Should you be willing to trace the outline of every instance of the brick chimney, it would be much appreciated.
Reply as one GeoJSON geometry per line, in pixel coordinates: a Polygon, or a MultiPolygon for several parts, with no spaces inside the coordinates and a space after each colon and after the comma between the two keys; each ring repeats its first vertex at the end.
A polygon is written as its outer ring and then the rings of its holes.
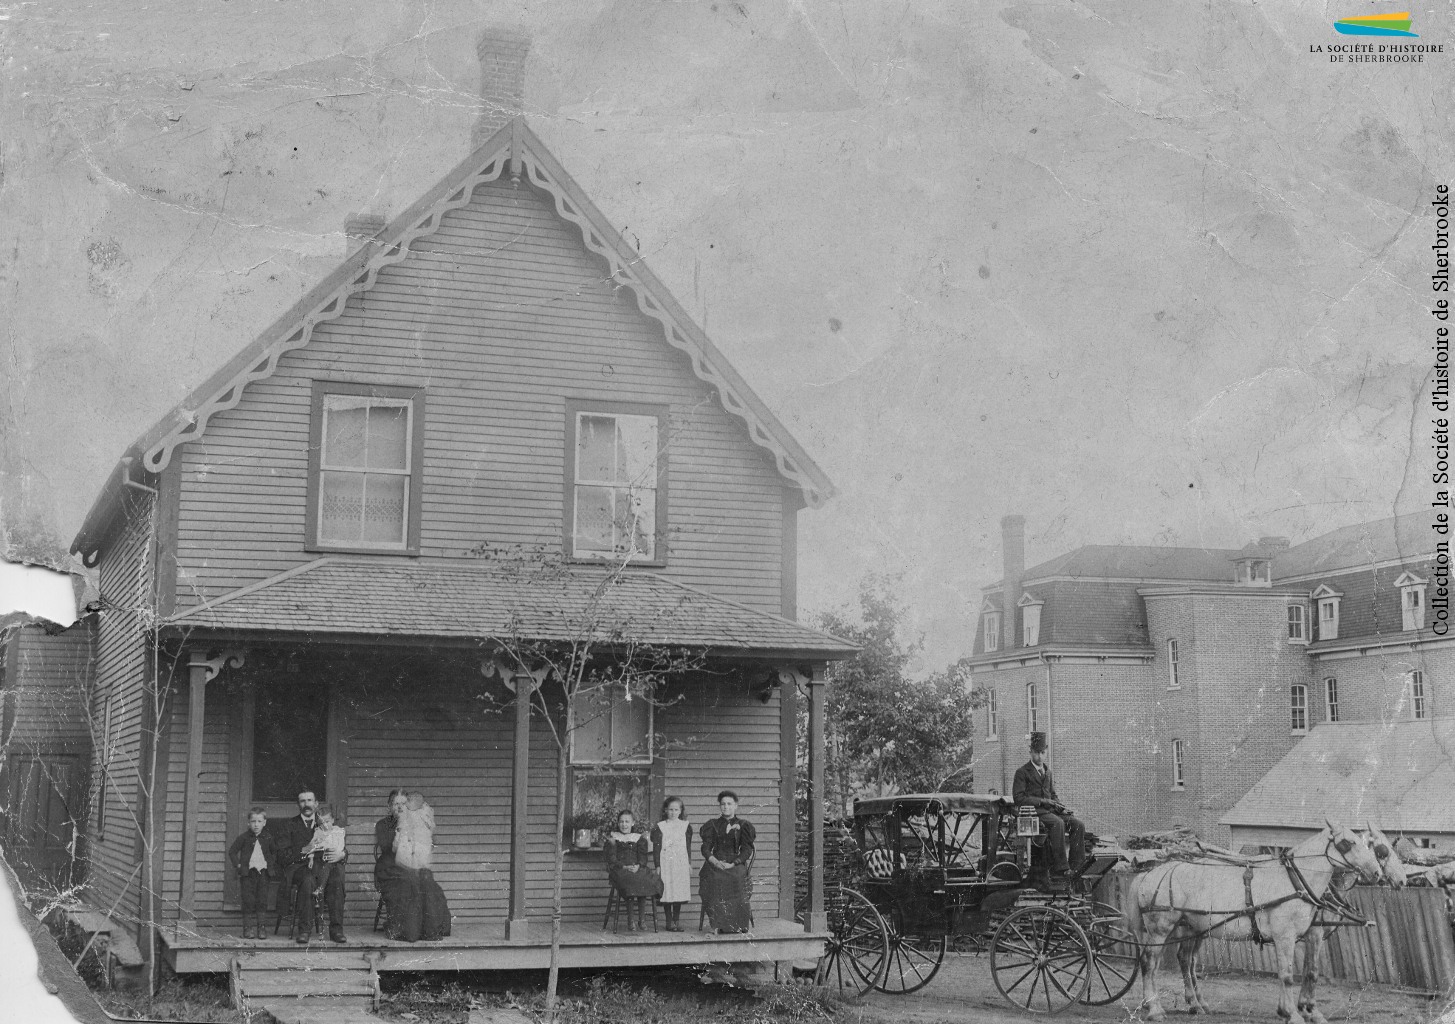
{"type": "Polygon", "coordinates": [[[1019,515],[1007,515],[1001,520],[1003,561],[1002,616],[1002,650],[1020,646],[1020,638],[1017,633],[1017,604],[1022,594],[1022,582],[1025,566],[1024,536],[1026,517],[1019,515]]]}
{"type": "Polygon", "coordinates": [[[531,43],[530,35],[521,30],[497,27],[485,30],[477,42],[481,71],[480,91],[482,111],[472,132],[472,148],[477,148],[514,117],[523,112],[525,64],[531,43]]]}

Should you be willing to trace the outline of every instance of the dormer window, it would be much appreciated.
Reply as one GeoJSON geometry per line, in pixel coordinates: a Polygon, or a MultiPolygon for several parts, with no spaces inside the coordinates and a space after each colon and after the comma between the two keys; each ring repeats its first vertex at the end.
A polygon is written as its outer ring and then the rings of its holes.
{"type": "Polygon", "coordinates": [[[1410,572],[1405,572],[1394,583],[1400,590],[1402,621],[1402,630],[1409,631],[1423,629],[1425,625],[1426,591],[1427,581],[1410,572]]]}
{"type": "Polygon", "coordinates": [[[983,650],[987,653],[999,650],[1000,628],[1001,616],[999,611],[991,611],[983,614],[982,618],[984,639],[983,644],[983,650]]]}
{"type": "Polygon", "coordinates": [[[1038,646],[1042,606],[1044,602],[1028,593],[1023,595],[1018,604],[1021,610],[1022,620],[1022,647],[1038,646]]]}
{"type": "Polygon", "coordinates": [[[1318,626],[1318,641],[1325,641],[1337,639],[1339,634],[1340,605],[1342,594],[1324,583],[1313,592],[1318,626]]]}

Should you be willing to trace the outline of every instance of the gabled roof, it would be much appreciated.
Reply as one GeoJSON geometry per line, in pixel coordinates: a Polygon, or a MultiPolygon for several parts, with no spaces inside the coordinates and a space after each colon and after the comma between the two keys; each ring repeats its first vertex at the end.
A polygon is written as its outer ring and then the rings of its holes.
{"type": "Polygon", "coordinates": [[[1311,829],[1323,828],[1325,817],[1338,824],[1356,825],[1369,821],[1386,831],[1455,832],[1455,762],[1448,753],[1455,745],[1455,717],[1413,721],[1324,723],[1318,725],[1220,818],[1224,825],[1311,829]]]}
{"type": "Polygon", "coordinates": [[[408,257],[411,243],[438,231],[446,213],[470,203],[474,189],[507,173],[552,196],[558,216],[580,228],[584,247],[608,260],[612,282],[633,292],[642,313],[660,323],[667,343],[686,354],[697,377],[714,389],[725,410],[742,420],[752,441],[770,453],[782,477],[799,488],[808,506],[819,507],[835,492],[831,482],[658,279],[554,158],[520,116],[505,125],[405,212],[389,224],[136,441],[102,490],[70,549],[88,556],[98,550],[120,508],[132,460],[140,462],[143,473],[158,473],[167,466],[177,446],[204,436],[212,416],[237,406],[249,384],[272,376],[283,353],[308,345],[315,325],[342,315],[350,296],[372,289],[381,269],[408,257]]]}
{"type": "Polygon", "coordinates": [[[160,623],[163,632],[205,630],[349,636],[418,637],[482,641],[529,640],[556,642],[630,643],[705,648],[718,653],[811,655],[831,659],[848,657],[858,649],[847,641],[650,572],[569,565],[535,564],[511,565],[482,561],[385,561],[329,556],[301,565],[178,614],[160,623]]]}

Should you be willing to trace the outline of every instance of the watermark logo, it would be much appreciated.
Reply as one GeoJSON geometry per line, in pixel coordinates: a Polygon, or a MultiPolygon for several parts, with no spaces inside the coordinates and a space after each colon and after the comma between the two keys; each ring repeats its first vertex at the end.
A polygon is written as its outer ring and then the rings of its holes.
{"type": "Polygon", "coordinates": [[[1409,12],[1401,12],[1373,16],[1348,18],[1337,21],[1334,26],[1337,32],[1344,35],[1387,36],[1418,38],[1417,34],[1410,31],[1411,21],[1409,12]]]}

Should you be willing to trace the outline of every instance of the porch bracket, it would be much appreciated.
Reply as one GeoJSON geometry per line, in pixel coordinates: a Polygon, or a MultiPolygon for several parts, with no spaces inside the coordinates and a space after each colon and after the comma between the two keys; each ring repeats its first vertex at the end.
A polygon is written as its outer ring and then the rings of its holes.
{"type": "Polygon", "coordinates": [[[827,931],[828,925],[824,904],[824,813],[823,786],[824,780],[826,675],[824,663],[815,663],[809,683],[809,721],[808,730],[810,791],[809,808],[809,878],[808,905],[804,923],[807,930],[819,932],[827,931]]]}
{"type": "Polygon", "coordinates": [[[206,684],[217,677],[224,667],[237,668],[243,666],[246,651],[238,649],[225,649],[210,657],[211,649],[199,648],[190,652],[189,671],[188,736],[182,835],[182,853],[179,906],[182,922],[192,923],[196,921],[195,901],[197,857],[196,838],[198,825],[197,810],[200,804],[200,781],[204,736],[206,684]]]}

